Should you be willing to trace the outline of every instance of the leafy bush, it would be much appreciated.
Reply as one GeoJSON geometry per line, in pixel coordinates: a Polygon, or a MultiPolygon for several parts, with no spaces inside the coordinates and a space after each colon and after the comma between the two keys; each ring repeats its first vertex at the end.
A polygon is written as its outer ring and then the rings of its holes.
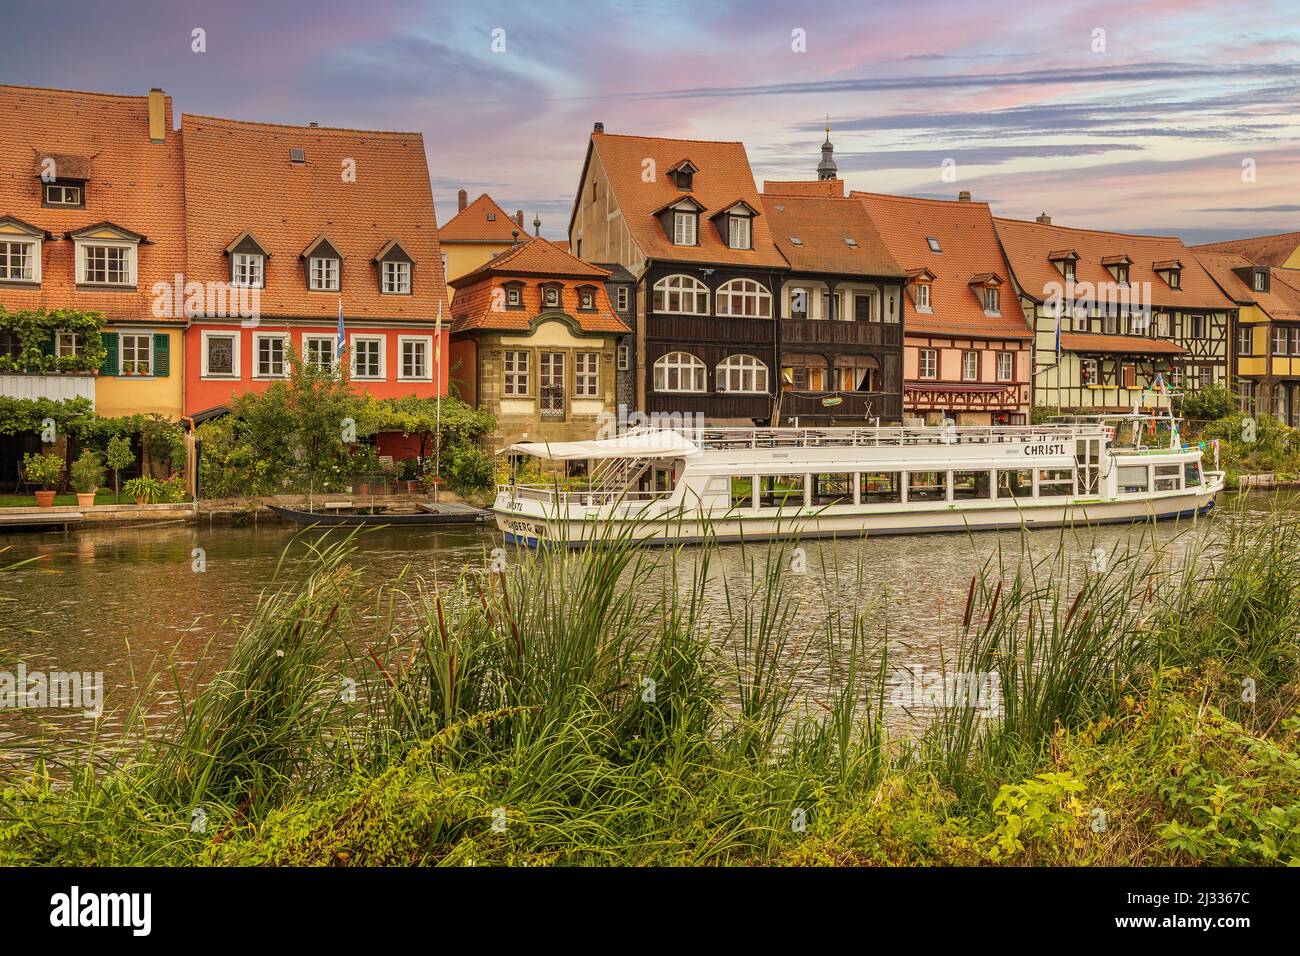
{"type": "Polygon", "coordinates": [[[183,475],[173,475],[160,482],[159,495],[159,501],[171,503],[181,502],[187,500],[188,494],[183,475]]]}
{"type": "Polygon", "coordinates": [[[163,494],[163,483],[150,476],[140,476],[127,481],[123,488],[129,497],[133,498],[140,502],[152,504],[160,501],[163,494]]]}
{"type": "Polygon", "coordinates": [[[102,486],[105,478],[105,468],[97,453],[89,449],[84,449],[81,454],[73,463],[70,469],[70,477],[72,486],[78,493],[87,494],[93,494],[98,488],[102,486]]]}
{"type": "Polygon", "coordinates": [[[58,484],[63,472],[63,460],[57,455],[51,453],[35,454],[29,453],[24,455],[23,464],[23,471],[25,479],[44,490],[54,490],[58,484]]]}
{"type": "Polygon", "coordinates": [[[1238,399],[1226,385],[1215,383],[1196,390],[1175,395],[1172,400],[1175,415],[1193,422],[1210,422],[1230,416],[1238,411],[1238,399]]]}

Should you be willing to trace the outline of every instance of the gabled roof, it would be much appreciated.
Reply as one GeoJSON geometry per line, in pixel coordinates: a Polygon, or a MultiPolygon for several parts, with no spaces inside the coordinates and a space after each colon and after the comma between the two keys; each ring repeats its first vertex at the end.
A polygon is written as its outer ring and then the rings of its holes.
{"type": "Polygon", "coordinates": [[[320,234],[315,237],[301,252],[298,258],[305,259],[313,255],[323,246],[327,252],[332,253],[341,257],[337,247],[325,234],[320,234]]]}
{"type": "Polygon", "coordinates": [[[1253,305],[1261,309],[1272,319],[1293,320],[1300,319],[1300,293],[1287,282],[1288,273],[1295,276],[1295,271],[1267,267],[1270,277],[1270,289],[1266,292],[1258,292],[1236,270],[1253,270],[1259,267],[1241,254],[1194,250],[1194,256],[1227,296],[1239,305],[1253,305]]]}
{"type": "Polygon", "coordinates": [[[1176,308],[1229,309],[1233,306],[1179,238],[1142,235],[1076,228],[1026,221],[998,218],[995,225],[1015,277],[1023,293],[1038,302],[1046,302],[1063,283],[1061,273],[1048,259],[1051,250],[1067,247],[1077,250],[1081,256],[1075,265],[1075,285],[1113,284],[1116,280],[1102,260],[1130,256],[1129,283],[1136,288],[1138,283],[1149,283],[1152,306],[1176,308]],[[1174,290],[1156,272],[1157,268],[1166,269],[1182,265],[1180,289],[1174,290]]]}
{"type": "Polygon", "coordinates": [[[522,226],[507,212],[498,205],[488,194],[483,193],[439,228],[439,237],[442,242],[467,242],[508,243],[513,241],[517,234],[521,237],[525,234],[522,226]]]}
{"type": "Polygon", "coordinates": [[[907,274],[890,254],[862,204],[858,200],[808,194],[763,195],[763,204],[775,242],[792,269],[798,272],[851,275],[902,279],[907,274]],[[847,244],[846,237],[855,240],[854,247],[847,244]]]}
{"type": "Polygon", "coordinates": [[[89,155],[52,151],[36,150],[33,166],[35,177],[45,177],[47,170],[47,161],[52,161],[52,170],[54,178],[58,180],[76,180],[89,181],[91,177],[91,168],[94,154],[89,155]]]}
{"type": "Polygon", "coordinates": [[[706,208],[718,208],[741,199],[757,210],[762,206],[743,143],[632,136],[593,132],[590,139],[583,177],[595,152],[607,176],[612,193],[634,242],[646,257],[660,260],[784,268],[785,262],[774,243],[765,217],[757,217],[752,227],[752,249],[730,249],[714,226],[699,229],[699,246],[674,246],[655,214],[682,197],[689,196],[706,208]],[[668,172],[687,155],[697,167],[690,193],[678,190],[668,172]],[[642,178],[646,160],[652,161],[657,172],[650,183],[642,178]]]}
{"type": "Polygon", "coordinates": [[[1300,231],[1272,235],[1239,239],[1199,245],[1191,247],[1195,251],[1230,253],[1240,255],[1254,264],[1281,268],[1300,248],[1300,231]]]}
{"type": "Polygon", "coordinates": [[[123,239],[143,243],[151,242],[146,236],[107,220],[103,220],[68,232],[67,236],[74,239],[91,238],[106,238],[113,236],[123,239]]]}
{"type": "Polygon", "coordinates": [[[243,243],[248,242],[260,249],[264,255],[268,255],[265,248],[249,230],[242,230],[225,248],[225,253],[229,255],[235,252],[243,243]]]}
{"type": "Polygon", "coordinates": [[[743,207],[753,216],[763,215],[761,209],[753,205],[741,197],[732,202],[723,205],[715,212],[711,214],[710,218],[715,218],[720,215],[727,213],[738,207],[743,207]]]}
{"type": "Polygon", "coordinates": [[[601,282],[610,274],[607,270],[579,259],[555,243],[540,237],[533,237],[496,256],[471,272],[457,278],[450,283],[453,288],[459,290],[479,282],[486,275],[498,275],[585,279],[601,282]]]}
{"type": "Polygon", "coordinates": [[[324,235],[342,259],[341,295],[345,317],[393,319],[430,323],[447,300],[425,148],[421,134],[268,124],[189,115],[183,116],[188,280],[229,281],[229,264],[222,252],[234,235],[248,230],[268,254],[266,284],[259,297],[263,315],[337,319],[338,296],[308,292],[299,259],[324,235]],[[376,251],[395,239],[414,261],[410,295],[381,295],[371,261],[376,251]],[[290,162],[292,149],[303,149],[305,162],[290,162]],[[349,182],[340,172],[351,168],[357,173],[349,182]]]}
{"type": "Polygon", "coordinates": [[[0,216],[0,231],[12,234],[16,232],[48,240],[52,238],[52,233],[12,216],[0,216]]]}
{"type": "Polygon", "coordinates": [[[931,287],[931,313],[919,313],[909,308],[904,318],[905,331],[944,335],[967,335],[981,337],[1030,338],[1032,334],[1020,308],[1009,296],[1003,296],[1000,316],[986,316],[981,299],[970,283],[973,276],[993,275],[1003,282],[1009,281],[1009,271],[997,239],[989,206],[983,202],[937,200],[854,192],[850,196],[863,205],[893,258],[906,270],[928,269],[934,277],[931,287]],[[930,236],[940,241],[942,253],[931,252],[927,240],[930,236]]]}

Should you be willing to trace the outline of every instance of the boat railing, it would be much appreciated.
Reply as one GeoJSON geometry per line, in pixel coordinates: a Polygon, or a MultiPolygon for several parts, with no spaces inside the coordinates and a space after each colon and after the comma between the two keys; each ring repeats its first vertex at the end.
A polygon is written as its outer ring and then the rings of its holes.
{"type": "Polygon", "coordinates": [[[514,485],[504,484],[498,486],[498,493],[508,493],[513,499],[535,501],[562,507],[605,507],[621,503],[640,504],[669,499],[672,491],[604,490],[596,489],[580,490],[567,490],[541,485],[514,485]]]}
{"type": "Polygon", "coordinates": [[[784,447],[849,447],[1026,443],[1105,437],[1105,429],[1099,425],[958,426],[923,427],[893,426],[820,428],[702,427],[679,428],[647,426],[637,429],[635,433],[646,434],[664,431],[674,431],[705,449],[754,449],[784,447]]]}

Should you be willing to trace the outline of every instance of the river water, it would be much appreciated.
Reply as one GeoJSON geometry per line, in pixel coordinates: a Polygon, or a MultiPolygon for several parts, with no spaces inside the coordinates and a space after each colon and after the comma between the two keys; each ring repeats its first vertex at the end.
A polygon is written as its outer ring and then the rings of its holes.
{"type": "MultiPolygon", "coordinates": [[[[20,660],[28,672],[75,671],[104,674],[103,713],[97,720],[76,709],[0,709],[0,736],[46,734],[66,742],[87,740],[92,733],[111,739],[136,701],[159,718],[175,710],[176,694],[169,677],[144,692],[150,677],[173,669],[184,676],[202,662],[222,661],[235,633],[231,620],[246,619],[289,547],[284,574],[302,575],[309,565],[301,543],[291,548],[297,529],[264,523],[246,527],[193,525],[87,528],[68,533],[0,534],[0,567],[35,558],[31,563],[0,572],[0,672],[14,672],[20,660]],[[202,549],[202,570],[196,569],[195,549],[202,549]]],[[[1031,556],[1054,553],[1062,543],[1084,568],[1093,550],[1173,544],[1197,533],[1188,522],[1111,527],[1071,531],[1000,532],[887,537],[807,543],[807,572],[791,589],[795,630],[808,640],[798,660],[797,680],[813,692],[825,686],[826,647],[810,636],[821,632],[826,612],[869,606],[876,628],[888,626],[893,663],[936,667],[955,652],[955,627],[961,615],[973,571],[991,557],[1009,567],[1022,560],[1022,543],[1031,556]]],[[[404,570],[450,582],[467,565],[480,565],[500,540],[492,530],[477,527],[449,529],[382,529],[363,536],[360,559],[371,581],[391,581],[404,570]]],[[[720,614],[724,579],[734,587],[750,579],[746,562],[763,559],[754,546],[724,545],[715,557],[709,591],[720,614]]],[[[1273,506],[1271,498],[1258,494],[1240,499],[1245,508],[1262,512],[1273,506]]],[[[676,573],[687,581],[692,558],[687,550],[676,573]]]]}

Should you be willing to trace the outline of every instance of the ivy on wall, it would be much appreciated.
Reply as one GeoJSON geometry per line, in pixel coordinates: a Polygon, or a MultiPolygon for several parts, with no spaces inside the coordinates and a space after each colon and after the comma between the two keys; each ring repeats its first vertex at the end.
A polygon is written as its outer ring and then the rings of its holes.
{"type": "Polygon", "coordinates": [[[67,309],[25,309],[10,311],[0,304],[0,333],[9,332],[16,336],[19,349],[17,356],[8,352],[0,353],[0,372],[37,373],[72,372],[84,373],[98,371],[107,353],[99,330],[105,318],[101,312],[67,309]],[[76,356],[56,356],[55,340],[57,332],[71,332],[77,335],[78,349],[76,356]]]}

